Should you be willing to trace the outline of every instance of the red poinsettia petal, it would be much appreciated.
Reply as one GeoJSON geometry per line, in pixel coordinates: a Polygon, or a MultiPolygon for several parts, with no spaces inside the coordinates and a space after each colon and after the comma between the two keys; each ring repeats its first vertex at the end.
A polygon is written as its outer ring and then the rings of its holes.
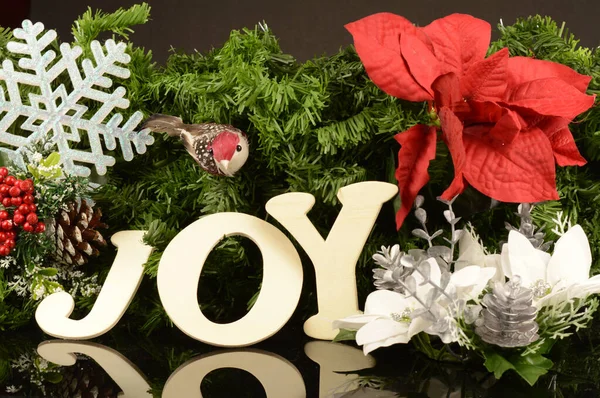
{"type": "Polygon", "coordinates": [[[474,63],[465,74],[461,81],[461,93],[466,99],[483,100],[502,100],[507,87],[507,67],[509,56],[508,48],[504,48],[485,59],[474,63]]]}
{"type": "Polygon", "coordinates": [[[466,155],[462,137],[463,133],[463,124],[455,114],[448,108],[442,108],[438,113],[440,118],[444,140],[450,152],[452,158],[454,169],[454,179],[448,188],[442,193],[441,197],[446,200],[450,200],[464,191],[465,187],[465,181],[463,175],[463,170],[466,160],[466,155]]]}
{"type": "Polygon", "coordinates": [[[440,63],[435,57],[433,53],[426,45],[426,44],[414,35],[407,33],[403,33],[400,38],[401,52],[409,68],[412,75],[415,79],[429,94],[433,96],[433,92],[431,87],[433,82],[440,74],[440,63]]]}
{"type": "Polygon", "coordinates": [[[593,77],[580,74],[567,66],[554,62],[534,59],[526,57],[511,57],[508,61],[508,83],[509,87],[513,87],[529,81],[534,80],[553,77],[558,78],[571,85],[584,94],[592,78],[593,77]]]}
{"type": "Polygon", "coordinates": [[[435,158],[436,144],[436,131],[435,127],[423,125],[415,125],[409,129],[396,135],[395,139],[401,146],[398,156],[399,163],[395,175],[399,187],[401,202],[401,206],[396,215],[396,220],[397,228],[400,229],[414,202],[415,198],[420,190],[429,180],[429,175],[427,171],[430,161],[435,158]]]}
{"type": "Polygon", "coordinates": [[[490,130],[490,138],[496,140],[499,145],[507,145],[511,144],[519,133],[522,127],[519,121],[518,115],[513,111],[508,109],[504,109],[504,113],[503,115],[490,130]]]}
{"type": "Polygon", "coordinates": [[[583,166],[588,162],[581,155],[577,147],[573,137],[569,129],[569,120],[564,118],[554,117],[547,117],[537,125],[546,135],[549,139],[553,150],[556,163],[561,166],[583,166]]]}
{"type": "Polygon", "coordinates": [[[400,51],[400,38],[403,33],[417,35],[418,31],[411,22],[400,16],[388,13],[378,13],[346,25],[346,29],[353,35],[355,47],[368,75],[379,88],[390,95],[407,100],[418,102],[432,99],[431,95],[418,83],[410,72],[400,51]]]}
{"type": "Polygon", "coordinates": [[[489,23],[469,15],[461,14],[453,14],[448,16],[434,21],[422,29],[431,40],[434,47],[436,57],[440,62],[442,66],[441,73],[455,72],[460,76],[474,63],[485,58],[491,38],[491,27],[489,23]]]}
{"type": "Polygon", "coordinates": [[[558,78],[546,78],[525,82],[507,90],[506,101],[511,105],[531,110],[542,115],[557,116],[572,119],[581,113],[589,109],[594,103],[595,96],[582,94],[578,89],[558,78]]]}
{"type": "Polygon", "coordinates": [[[483,101],[469,101],[464,103],[468,106],[467,107],[458,111],[454,110],[455,114],[462,120],[471,124],[476,123],[495,123],[499,121],[505,113],[507,111],[502,106],[495,102],[483,101]]]}
{"type": "Polygon", "coordinates": [[[535,128],[518,134],[510,145],[499,146],[489,135],[479,129],[472,132],[466,129],[463,138],[467,158],[464,170],[464,175],[468,183],[481,192],[488,196],[503,202],[535,202],[559,199],[555,183],[555,166],[550,141],[540,129],[535,128]]]}
{"type": "MultiPolygon", "coordinates": [[[[460,89],[460,83],[458,75],[451,72],[438,77],[432,84],[432,88],[434,92],[434,98],[435,104],[438,109],[445,107],[449,107],[451,108],[458,104],[464,103],[463,100],[460,89]]],[[[468,106],[461,110],[468,110],[468,106]]]]}

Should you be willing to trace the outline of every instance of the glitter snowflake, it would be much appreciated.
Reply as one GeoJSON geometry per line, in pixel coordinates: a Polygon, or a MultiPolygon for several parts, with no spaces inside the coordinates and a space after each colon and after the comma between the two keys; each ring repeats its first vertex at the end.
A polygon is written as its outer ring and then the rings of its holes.
{"type": "Polygon", "coordinates": [[[135,112],[122,126],[123,116],[113,111],[117,108],[126,109],[130,102],[124,97],[126,90],[122,87],[111,90],[112,83],[110,76],[126,79],[131,73],[124,67],[130,60],[125,44],[107,40],[104,47],[97,41],[90,43],[94,61],[84,58],[79,67],[78,59],[83,53],[82,48],[64,43],[60,45],[60,59],[50,47],[56,38],[56,32],[52,30],[45,31],[42,23],[33,24],[26,19],[19,29],[14,29],[13,36],[19,40],[9,42],[6,49],[20,56],[17,69],[10,60],[4,60],[0,73],[0,151],[6,153],[12,161],[24,167],[27,148],[40,143],[52,147],[60,153],[64,171],[70,175],[88,176],[92,172],[89,166],[94,165],[97,173],[101,175],[106,173],[108,167],[115,164],[115,158],[103,152],[103,146],[110,151],[115,150],[118,142],[124,159],[129,161],[134,157],[133,147],[141,155],[154,140],[147,130],[133,131],[143,118],[142,112],[135,112]],[[97,104],[92,112],[80,102],[92,100],[97,104]],[[58,83],[59,76],[68,76],[67,85],[58,83]],[[73,147],[82,141],[89,142],[88,148],[73,147]],[[17,121],[16,132],[7,132],[17,121]],[[23,117],[27,119],[19,124],[23,117]]]}

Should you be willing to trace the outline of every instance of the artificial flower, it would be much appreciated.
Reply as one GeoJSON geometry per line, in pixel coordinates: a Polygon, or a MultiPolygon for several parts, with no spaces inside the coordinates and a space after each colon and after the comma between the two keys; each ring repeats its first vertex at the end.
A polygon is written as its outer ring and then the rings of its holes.
{"type": "MultiPolygon", "coordinates": [[[[567,126],[577,115],[592,107],[595,97],[584,93],[591,79],[561,64],[524,57],[509,57],[508,49],[503,49],[486,58],[492,27],[486,22],[468,15],[453,14],[419,29],[402,17],[387,12],[367,17],[346,26],[353,36],[356,49],[370,78],[386,93],[409,101],[429,101],[441,124],[441,138],[449,148],[453,160],[455,176],[451,184],[441,196],[449,200],[464,191],[467,183],[488,196],[504,202],[536,202],[558,198],[555,179],[555,162],[561,166],[585,164],[567,126]]],[[[430,180],[427,171],[430,160],[434,159],[437,134],[434,126],[417,125],[395,137],[402,147],[398,155],[399,163],[396,173],[401,199],[401,207],[396,216],[397,228],[401,226],[418,192],[430,180]]]]}
{"type": "Polygon", "coordinates": [[[485,249],[476,236],[473,230],[464,228],[458,244],[459,246],[459,255],[455,265],[455,271],[458,271],[468,266],[475,265],[486,268],[494,269],[495,273],[492,279],[494,281],[504,282],[505,278],[502,268],[500,258],[500,254],[487,254],[485,249]]]}
{"type": "Polygon", "coordinates": [[[575,298],[584,298],[591,294],[600,293],[600,275],[590,278],[590,270],[592,259],[588,239],[580,225],[576,225],[571,228],[556,242],[554,251],[552,255],[546,252],[534,248],[529,240],[523,235],[517,231],[510,231],[507,243],[503,245],[501,256],[502,267],[507,278],[520,277],[522,285],[533,290],[536,306],[539,308],[575,298]]]}
{"type": "Polygon", "coordinates": [[[422,318],[411,319],[410,314],[420,305],[413,297],[406,297],[402,294],[386,290],[378,290],[369,294],[366,300],[364,314],[351,316],[346,318],[334,321],[333,328],[352,330],[357,330],[356,339],[357,344],[362,345],[365,355],[378,348],[400,343],[407,343],[411,337],[423,331],[427,324],[422,318]]]}

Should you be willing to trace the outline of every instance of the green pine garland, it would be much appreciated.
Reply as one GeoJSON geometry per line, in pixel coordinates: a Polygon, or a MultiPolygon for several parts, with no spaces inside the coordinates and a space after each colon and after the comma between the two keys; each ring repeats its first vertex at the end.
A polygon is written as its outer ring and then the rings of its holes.
{"type": "MultiPolygon", "coordinates": [[[[148,332],[169,322],[158,300],[154,279],[162,252],[175,234],[203,215],[229,211],[243,212],[274,222],[265,212],[264,205],[273,196],[292,191],[308,192],[316,196],[316,204],[309,216],[324,237],[331,227],[340,209],[336,194],[339,188],[358,181],[375,180],[393,182],[398,146],[392,136],[417,123],[428,123],[429,117],[425,104],[407,103],[386,95],[371,82],[353,48],[342,49],[336,54],[301,63],[281,51],[276,37],[264,23],[252,29],[233,31],[224,45],[206,54],[172,53],[164,67],[154,65],[151,53],[129,42],[131,78],[117,83],[126,86],[131,105],[124,115],[141,109],[146,115],[161,113],[181,116],[186,123],[215,122],[232,124],[248,133],[251,145],[251,157],[235,178],[213,177],[200,170],[178,141],[156,133],[156,143],[130,163],[120,162],[109,172],[106,182],[94,198],[102,208],[112,233],[127,229],[147,229],[146,242],[156,248],[146,267],[147,277],[126,317],[139,320],[148,332]]],[[[561,168],[556,171],[561,201],[540,205],[534,212],[535,221],[549,224],[559,210],[581,224],[588,234],[595,259],[600,257],[600,228],[595,221],[600,217],[600,183],[598,163],[600,159],[600,108],[596,106],[571,124],[572,130],[583,155],[591,162],[583,168],[561,168]]],[[[246,239],[227,238],[215,248],[205,264],[198,294],[202,309],[209,318],[227,321],[241,317],[255,298],[261,280],[261,258],[257,248],[246,239]]],[[[523,55],[560,62],[593,77],[589,92],[600,94],[600,53],[580,46],[575,38],[550,18],[536,16],[518,20],[513,26],[499,26],[500,39],[492,44],[490,53],[507,45],[512,55],[523,55]]],[[[148,21],[150,6],[143,4],[109,14],[88,10],[73,26],[74,41],[87,51],[90,42],[103,32],[110,32],[121,40],[127,40],[132,26],[148,21]]],[[[415,224],[411,218],[398,234],[393,223],[397,201],[385,205],[357,266],[361,303],[371,289],[371,256],[379,247],[400,241],[403,248],[415,247],[409,232],[415,224]]],[[[479,232],[488,247],[496,246],[505,236],[502,225],[513,218],[514,206],[503,204],[490,210],[489,202],[473,191],[467,191],[456,205],[479,232]]],[[[448,184],[452,175],[451,159],[442,144],[430,169],[431,181],[424,191],[431,198],[439,195],[448,184]]],[[[315,310],[313,271],[310,262],[300,247],[306,278],[303,296],[296,319],[304,319],[315,310]]],[[[5,47],[11,32],[0,30],[0,59],[8,56],[5,47]]],[[[96,263],[107,272],[114,256],[109,252],[96,263]]],[[[433,207],[435,200],[426,200],[433,207]]]]}

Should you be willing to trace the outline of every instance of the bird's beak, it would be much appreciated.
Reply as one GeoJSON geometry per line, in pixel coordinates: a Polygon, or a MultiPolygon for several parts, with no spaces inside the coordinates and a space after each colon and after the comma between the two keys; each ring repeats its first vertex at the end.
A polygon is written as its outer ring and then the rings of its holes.
{"type": "Polygon", "coordinates": [[[224,174],[228,176],[232,176],[232,172],[231,174],[228,169],[229,167],[229,161],[227,160],[223,160],[219,161],[219,167],[224,174]]]}

